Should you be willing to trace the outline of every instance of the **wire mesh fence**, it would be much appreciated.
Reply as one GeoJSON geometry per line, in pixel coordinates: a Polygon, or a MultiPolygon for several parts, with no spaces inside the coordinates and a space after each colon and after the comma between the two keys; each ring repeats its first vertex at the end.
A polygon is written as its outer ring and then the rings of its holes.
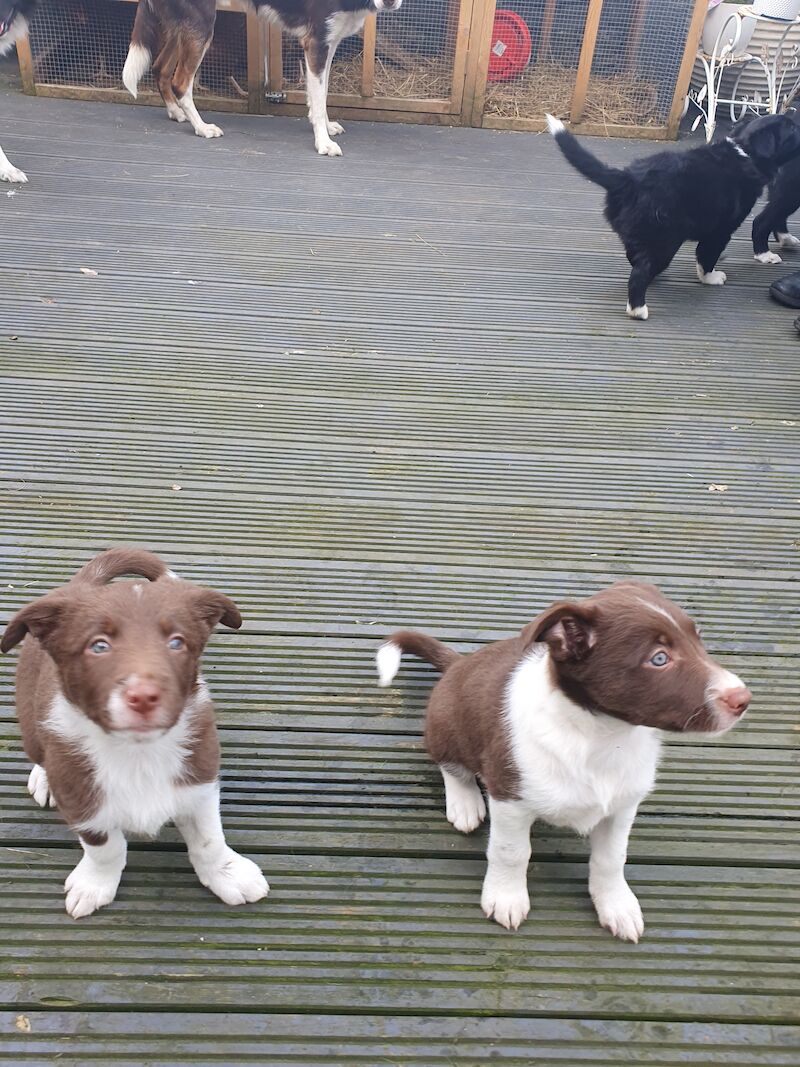
{"type": "MultiPolygon", "coordinates": [[[[136,11],[136,4],[106,0],[49,0],[39,6],[30,26],[30,44],[35,84],[123,91],[121,75],[128,49],[136,11]]],[[[241,12],[221,11],[217,15],[214,39],[196,78],[194,95],[214,98],[247,99],[247,45],[245,16],[241,12]]],[[[157,91],[149,73],[142,81],[140,88],[144,93],[157,91]]]]}

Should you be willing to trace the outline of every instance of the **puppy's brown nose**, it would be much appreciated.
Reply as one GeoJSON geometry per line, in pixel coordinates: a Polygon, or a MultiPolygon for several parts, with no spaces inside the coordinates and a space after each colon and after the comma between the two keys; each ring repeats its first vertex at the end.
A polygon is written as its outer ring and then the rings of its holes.
{"type": "Polygon", "coordinates": [[[747,708],[752,698],[751,692],[745,686],[740,686],[722,693],[719,699],[731,713],[738,715],[742,715],[747,708]]]}
{"type": "Polygon", "coordinates": [[[126,703],[131,710],[142,715],[146,715],[158,705],[161,695],[160,690],[154,683],[146,681],[138,681],[133,684],[127,686],[124,692],[124,698],[126,703]]]}

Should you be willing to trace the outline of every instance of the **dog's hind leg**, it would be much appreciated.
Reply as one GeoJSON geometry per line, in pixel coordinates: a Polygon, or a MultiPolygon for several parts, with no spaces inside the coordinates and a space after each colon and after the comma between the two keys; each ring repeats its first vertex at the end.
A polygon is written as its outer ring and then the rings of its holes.
{"type": "Polygon", "coordinates": [[[192,126],[196,135],[206,138],[215,138],[223,135],[222,129],[216,125],[204,121],[197,110],[193,100],[193,87],[194,79],[212,39],[213,31],[204,40],[200,35],[187,34],[179,42],[177,63],[171,86],[178,103],[192,126]]]}
{"type": "Polygon", "coordinates": [[[788,232],[788,223],[785,216],[773,227],[774,236],[779,243],[780,247],[787,249],[796,250],[800,243],[800,239],[788,232]]]}
{"type": "Polygon", "coordinates": [[[172,83],[177,64],[178,54],[178,42],[173,38],[168,41],[157,55],[152,66],[153,76],[165,105],[169,119],[181,123],[187,121],[187,117],[178,103],[172,89],[172,83]]]}
{"type": "Polygon", "coordinates": [[[24,172],[13,166],[0,147],[0,181],[26,183],[28,179],[24,172]]]}
{"type": "MultiPolygon", "coordinates": [[[[775,253],[771,252],[768,245],[770,232],[774,230],[777,224],[770,203],[763,210],[754,220],[752,227],[752,238],[754,254],[754,259],[758,262],[769,264],[777,264],[782,262],[781,257],[775,253]]],[[[784,228],[787,228],[784,219],[784,228]]]]}
{"type": "Polygon", "coordinates": [[[451,764],[441,764],[440,769],[444,783],[446,796],[446,812],[448,821],[458,830],[463,833],[470,833],[484,820],[486,813],[484,798],[474,775],[462,766],[451,764]]]}
{"type": "Polygon", "coordinates": [[[342,156],[342,148],[332,140],[329,120],[327,114],[327,89],[330,67],[339,38],[331,38],[332,44],[324,44],[316,34],[309,34],[303,41],[306,64],[306,74],[307,96],[309,120],[312,126],[316,150],[319,155],[342,156]]]}
{"type": "Polygon", "coordinates": [[[696,253],[696,267],[697,275],[701,283],[709,285],[723,285],[728,278],[724,271],[714,269],[716,264],[729,241],[731,234],[727,232],[723,235],[713,235],[700,241],[697,246],[696,253]]]}
{"type": "Polygon", "coordinates": [[[651,251],[644,252],[627,248],[626,253],[632,268],[628,283],[628,302],[625,310],[628,316],[635,319],[646,320],[650,314],[646,302],[646,292],[649,285],[670,263],[677,251],[677,246],[661,249],[655,253],[651,251]]]}

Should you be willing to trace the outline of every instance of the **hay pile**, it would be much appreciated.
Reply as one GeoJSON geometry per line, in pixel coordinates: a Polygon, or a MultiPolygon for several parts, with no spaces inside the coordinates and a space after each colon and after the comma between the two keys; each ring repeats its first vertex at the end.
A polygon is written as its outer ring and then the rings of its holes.
{"type": "MultiPolygon", "coordinates": [[[[406,70],[375,55],[374,96],[403,99],[449,99],[452,89],[452,64],[440,58],[434,57],[416,56],[412,65],[406,70]]],[[[330,94],[361,96],[362,72],[362,56],[360,53],[352,57],[335,61],[331,71],[329,89],[330,94]]],[[[299,64],[296,78],[287,82],[287,87],[301,89],[304,84],[303,67],[299,64]]]]}
{"type": "MultiPolygon", "coordinates": [[[[550,62],[532,65],[517,79],[511,82],[487,84],[485,110],[487,114],[505,117],[539,118],[547,111],[561,118],[568,118],[575,79],[575,70],[550,62]]],[[[658,98],[655,86],[631,73],[627,72],[608,76],[593,75],[590,79],[583,118],[585,122],[613,125],[659,125],[662,120],[656,111],[658,98]]]]}

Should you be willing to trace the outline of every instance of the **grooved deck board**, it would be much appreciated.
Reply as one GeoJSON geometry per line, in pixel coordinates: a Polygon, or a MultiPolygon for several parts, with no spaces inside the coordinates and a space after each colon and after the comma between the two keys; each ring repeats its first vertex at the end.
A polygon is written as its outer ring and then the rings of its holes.
{"type": "MultiPolygon", "coordinates": [[[[800,674],[800,377],[793,314],[770,303],[765,290],[778,271],[754,264],[745,226],[730,244],[722,290],[697,285],[689,247],[651,289],[647,324],[624,317],[625,257],[601,217],[601,193],[569,170],[547,136],[349,123],[343,160],[316,158],[305,122],[223,115],[224,139],[205,143],[151,110],[0,95],[0,141],[32,182],[0,193],[0,623],[112,542],[146,543],[184,577],[225,590],[243,609],[243,631],[214,635],[203,666],[217,704],[223,750],[223,815],[232,845],[262,862],[273,890],[258,906],[227,909],[197,884],[175,830],[133,843],[117,902],[78,924],[63,913],[61,888],[78,848],[56,813],[32,805],[13,707],[13,656],[0,661],[0,1064],[150,1065],[522,1065],[795,1067],[800,1058],[800,674]],[[624,575],[656,581],[698,619],[711,652],[746,679],[755,697],[744,723],[720,741],[672,739],[631,838],[628,876],[643,905],[648,931],[638,947],[617,942],[597,927],[586,888],[587,842],[541,824],[533,829],[532,918],[514,936],[483,919],[479,906],[486,829],[460,836],[445,821],[440,777],[422,748],[423,707],[436,673],[408,658],[391,690],[376,687],[373,651],[393,627],[415,625],[466,651],[516,631],[555,598],[584,595],[624,575]]],[[[653,144],[593,139],[589,147],[613,164],[656,150],[653,144]]]]}

